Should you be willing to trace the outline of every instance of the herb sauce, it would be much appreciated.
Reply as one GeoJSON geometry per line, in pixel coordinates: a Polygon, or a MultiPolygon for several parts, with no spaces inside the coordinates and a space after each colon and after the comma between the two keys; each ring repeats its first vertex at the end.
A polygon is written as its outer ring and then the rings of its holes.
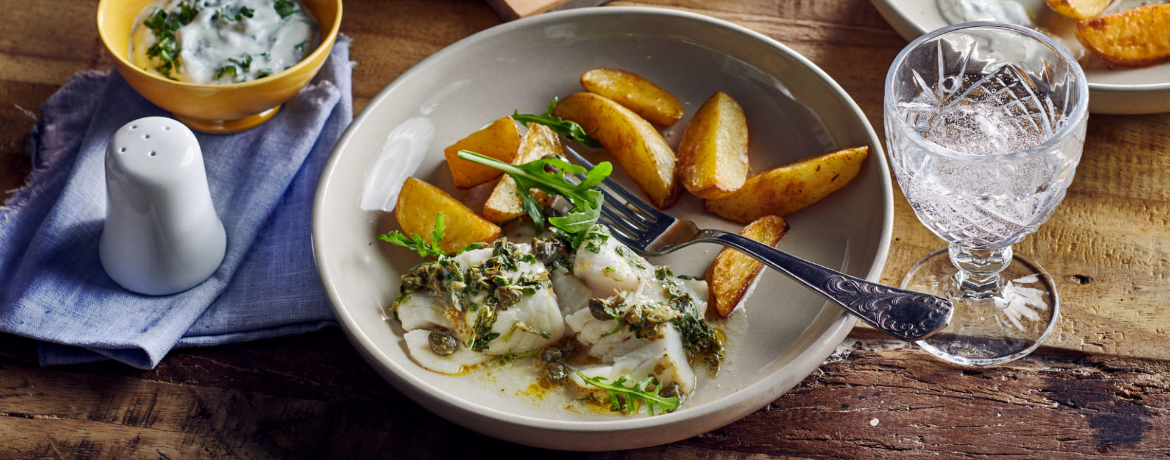
{"type": "Polygon", "coordinates": [[[319,45],[319,27],[311,12],[296,0],[159,0],[146,8],[136,22],[129,45],[131,60],[135,65],[149,72],[177,81],[200,84],[230,84],[254,80],[278,73],[294,65],[314,50],[319,45]]]}

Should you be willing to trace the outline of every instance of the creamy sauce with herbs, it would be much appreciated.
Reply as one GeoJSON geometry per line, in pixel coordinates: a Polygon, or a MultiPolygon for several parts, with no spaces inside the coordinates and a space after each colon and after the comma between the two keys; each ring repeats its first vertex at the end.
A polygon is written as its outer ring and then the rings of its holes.
{"type": "Polygon", "coordinates": [[[130,44],[131,62],[149,72],[177,81],[200,84],[230,84],[254,80],[278,73],[294,65],[314,50],[319,44],[319,27],[311,12],[296,0],[159,0],[145,9],[137,20],[130,44]]]}

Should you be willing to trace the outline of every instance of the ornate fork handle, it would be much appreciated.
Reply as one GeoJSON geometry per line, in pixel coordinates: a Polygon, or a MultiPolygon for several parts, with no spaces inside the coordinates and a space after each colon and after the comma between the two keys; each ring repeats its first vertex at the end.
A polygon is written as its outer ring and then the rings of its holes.
{"type": "Polygon", "coordinates": [[[929,295],[886,286],[859,279],[795,257],[761,243],[737,234],[716,230],[701,230],[691,242],[711,242],[737,249],[800,282],[836,303],[872,326],[902,340],[912,341],[924,339],[948,324],[953,311],[952,303],[948,300],[929,295]]]}

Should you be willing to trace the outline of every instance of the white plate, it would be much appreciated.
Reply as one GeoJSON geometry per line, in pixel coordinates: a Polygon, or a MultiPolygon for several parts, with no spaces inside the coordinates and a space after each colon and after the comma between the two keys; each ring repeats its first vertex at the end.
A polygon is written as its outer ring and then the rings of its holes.
{"type": "MultiPolygon", "coordinates": [[[[1170,62],[1148,67],[1128,69],[1112,69],[1101,59],[1094,57],[1081,59],[1090,91],[1089,109],[1092,113],[1115,114],[1142,114],[1170,112],[1170,62]]],[[[936,0],[871,0],[880,13],[902,37],[912,40],[930,31],[949,25],[938,9],[936,0]]],[[[1050,14],[1040,10],[1039,14],[1050,14]]]]}
{"type": "MultiPolygon", "coordinates": [[[[362,189],[390,131],[408,119],[421,116],[434,122],[435,135],[415,175],[466,199],[475,192],[455,191],[440,150],[494,119],[514,111],[541,113],[552,98],[580,91],[578,78],[585,70],[606,65],[636,72],[675,94],[688,115],[665,135],[676,146],[692,112],[716,90],[725,91],[742,103],[750,123],[751,162],[756,172],[807,156],[855,145],[870,145],[871,153],[858,177],[843,190],[788,218],[791,229],[780,247],[796,255],[874,281],[879,278],[891,238],[893,204],[889,172],[877,136],[858,107],[825,73],[791,50],[762,35],[730,23],[695,14],[660,9],[607,7],[559,12],[504,24],[471,36],[431,56],[392,82],[365,108],[338,142],[321,178],[314,209],[312,236],[319,273],[344,331],[370,364],[404,394],[445,419],[491,436],[539,447],[578,450],[611,450],[656,445],[690,437],[723,426],[771,402],[817,368],[849,332],[856,320],[810,291],[768,269],[745,310],[733,316],[729,356],[720,377],[701,381],[699,390],[683,409],[667,415],[626,417],[566,411],[556,398],[535,399],[474,376],[448,377],[424,370],[406,355],[400,327],[380,314],[396,297],[400,274],[419,261],[417,254],[385,244],[369,245],[377,234],[397,228],[393,214],[360,210],[362,189]]],[[[652,261],[672,266],[678,274],[701,275],[720,247],[702,244],[652,261]]],[[[700,225],[735,230],[737,225],[703,213],[699,199],[687,195],[669,212],[697,220],[700,225]]],[[[620,171],[614,177],[630,184],[620,171]]]]}

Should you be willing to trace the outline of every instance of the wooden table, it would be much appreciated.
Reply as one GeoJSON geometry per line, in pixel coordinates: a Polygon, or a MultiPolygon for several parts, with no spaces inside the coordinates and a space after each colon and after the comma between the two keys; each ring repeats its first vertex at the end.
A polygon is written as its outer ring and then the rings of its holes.
{"type": "MultiPolygon", "coordinates": [[[[1015,249],[1040,261],[1055,276],[1063,300],[1061,324],[1046,346],[1029,358],[990,369],[965,369],[938,362],[919,350],[894,347],[861,327],[846,341],[846,351],[772,404],[726,427],[675,444],[615,454],[577,454],[536,450],[478,435],[430,414],[400,394],[371,370],[338,330],[231,346],[174,351],[152,372],[111,363],[43,369],[38,366],[34,341],[0,334],[0,432],[0,458],[172,458],[397,457],[477,458],[488,454],[588,458],[612,458],[927,457],[939,456],[1084,457],[1106,454],[1133,458],[1170,456],[1170,119],[1170,115],[1091,116],[1084,155],[1067,197],[1050,221],[1015,249]]],[[[112,67],[94,27],[95,0],[0,1],[0,192],[21,186],[31,167],[23,148],[40,105],[74,72],[112,67]]],[[[652,0],[614,4],[648,4],[699,12],[741,24],[785,43],[823,68],[851,94],[880,132],[882,85],[887,68],[904,44],[867,0],[652,0]]],[[[481,0],[347,1],[343,31],[353,37],[354,95],[358,111],[385,85],[421,59],[466,36],[501,22],[481,0]]],[[[882,282],[895,285],[912,263],[944,244],[921,225],[897,190],[895,237],[882,282]]]]}

